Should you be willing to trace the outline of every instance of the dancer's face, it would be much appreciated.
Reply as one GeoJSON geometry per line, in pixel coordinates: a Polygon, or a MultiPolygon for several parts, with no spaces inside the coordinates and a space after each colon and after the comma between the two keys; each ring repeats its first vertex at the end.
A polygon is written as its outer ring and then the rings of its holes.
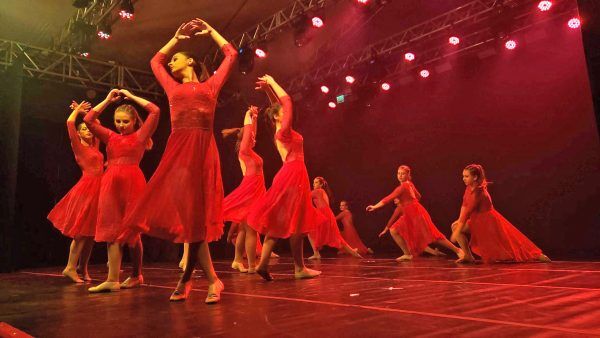
{"type": "Polygon", "coordinates": [[[477,182],[478,177],[474,175],[471,174],[470,171],[466,170],[463,170],[462,177],[463,175],[463,182],[468,186],[474,186],[477,182]]]}
{"type": "Polygon", "coordinates": [[[313,187],[314,189],[318,189],[322,188],[322,184],[320,180],[316,179],[314,179],[313,182],[313,187]]]}
{"type": "Polygon", "coordinates": [[[84,141],[89,144],[93,140],[93,136],[92,132],[86,127],[88,126],[83,123],[82,122],[79,126],[78,133],[79,137],[84,141]]]}
{"type": "Polygon", "coordinates": [[[134,121],[133,117],[129,114],[125,112],[119,111],[120,112],[115,112],[114,117],[114,123],[116,128],[120,133],[124,135],[131,134],[134,130],[134,121]]]}
{"type": "Polygon", "coordinates": [[[397,178],[400,182],[404,182],[408,180],[408,173],[407,171],[402,169],[398,169],[397,174],[397,178]]]}
{"type": "Polygon", "coordinates": [[[348,208],[347,203],[345,201],[341,201],[343,202],[340,202],[340,210],[343,211],[347,210],[348,208]]]}
{"type": "Polygon", "coordinates": [[[168,68],[169,67],[172,74],[177,78],[181,77],[183,71],[189,67],[191,67],[193,63],[193,59],[187,57],[181,53],[177,53],[172,56],[171,60],[168,64],[168,68]]]}

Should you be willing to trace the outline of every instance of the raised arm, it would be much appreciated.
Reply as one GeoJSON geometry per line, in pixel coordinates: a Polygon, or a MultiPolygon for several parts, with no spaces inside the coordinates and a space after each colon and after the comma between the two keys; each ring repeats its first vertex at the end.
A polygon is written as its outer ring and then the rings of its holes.
{"type": "Polygon", "coordinates": [[[103,142],[106,144],[110,136],[114,132],[109,129],[104,127],[96,121],[100,115],[103,111],[110,103],[115,102],[120,99],[119,93],[119,89],[112,89],[108,94],[106,98],[86,114],[84,118],[84,122],[90,131],[103,142]]]}
{"type": "Polygon", "coordinates": [[[180,40],[190,39],[194,31],[194,25],[190,22],[181,24],[174,35],[155,55],[151,60],[150,63],[151,68],[157,80],[163,88],[168,94],[172,88],[178,84],[178,83],[165,68],[165,64],[167,63],[167,57],[172,54],[180,40]]]}
{"type": "Polygon", "coordinates": [[[91,104],[89,102],[83,101],[80,103],[76,103],[74,100],[70,106],[72,111],[68,118],[66,122],[67,128],[68,133],[71,145],[74,151],[79,148],[83,147],[81,140],[77,132],[76,125],[75,126],[76,119],[79,114],[85,114],[91,108],[91,104]]]}
{"type": "Polygon", "coordinates": [[[259,86],[263,81],[267,84],[272,88],[280,103],[283,111],[283,115],[281,121],[281,125],[280,132],[285,134],[289,132],[292,128],[293,114],[293,109],[292,102],[290,97],[284,89],[269,75],[264,75],[263,77],[259,77],[259,86]]]}
{"type": "Polygon", "coordinates": [[[152,136],[156,129],[159,121],[160,109],[156,105],[149,101],[133,94],[127,90],[121,89],[119,92],[121,95],[130,100],[143,107],[148,113],[146,119],[140,128],[137,132],[140,139],[145,140],[149,139],[152,136]]]}
{"type": "Polygon", "coordinates": [[[239,150],[240,154],[245,155],[249,155],[252,148],[252,136],[256,134],[257,126],[257,121],[258,108],[254,106],[250,106],[246,112],[244,121],[243,134],[239,150]]]}

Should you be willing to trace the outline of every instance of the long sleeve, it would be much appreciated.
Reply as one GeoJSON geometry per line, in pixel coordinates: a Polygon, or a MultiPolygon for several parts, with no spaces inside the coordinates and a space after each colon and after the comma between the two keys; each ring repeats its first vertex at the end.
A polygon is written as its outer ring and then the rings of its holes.
{"type": "Polygon", "coordinates": [[[82,151],[82,147],[84,147],[81,143],[81,141],[76,129],[75,122],[73,121],[66,121],[68,134],[69,137],[71,146],[76,156],[82,151]]]}
{"type": "Polygon", "coordinates": [[[393,201],[394,199],[399,197],[403,192],[403,191],[405,188],[404,184],[402,184],[396,188],[392,193],[382,199],[380,202],[384,204],[387,204],[393,201]]]}
{"type": "Polygon", "coordinates": [[[240,149],[239,151],[241,155],[250,155],[250,151],[252,147],[251,143],[252,135],[255,131],[255,122],[256,124],[255,120],[252,124],[245,125],[243,128],[243,134],[242,139],[240,145],[240,149]]]}
{"type": "Polygon", "coordinates": [[[90,131],[104,143],[107,144],[110,137],[114,132],[109,129],[102,126],[101,124],[96,122],[97,119],[100,113],[92,109],[84,116],[84,122],[90,131]]]}
{"type": "Polygon", "coordinates": [[[403,212],[403,209],[401,205],[398,205],[395,209],[392,215],[388,221],[386,225],[387,229],[388,228],[399,219],[403,212]]]}
{"type": "Polygon", "coordinates": [[[167,55],[160,52],[157,52],[150,62],[151,69],[159,83],[168,95],[174,87],[179,84],[168,72],[165,68],[166,61],[167,59],[167,55]]]}
{"type": "Polygon", "coordinates": [[[292,128],[293,114],[293,107],[291,99],[289,96],[284,96],[280,98],[281,106],[282,104],[283,115],[281,123],[281,127],[279,132],[285,137],[289,136],[292,128]]]}
{"type": "Polygon", "coordinates": [[[152,136],[156,129],[159,121],[160,111],[159,107],[154,104],[150,102],[143,108],[149,113],[141,128],[137,131],[139,139],[146,140],[152,136]]]}
{"type": "Polygon", "coordinates": [[[229,43],[222,47],[222,52],[224,53],[225,57],[216,71],[216,73],[209,78],[207,82],[211,87],[215,93],[219,92],[228,78],[235,63],[237,59],[238,53],[236,49],[229,43]]]}

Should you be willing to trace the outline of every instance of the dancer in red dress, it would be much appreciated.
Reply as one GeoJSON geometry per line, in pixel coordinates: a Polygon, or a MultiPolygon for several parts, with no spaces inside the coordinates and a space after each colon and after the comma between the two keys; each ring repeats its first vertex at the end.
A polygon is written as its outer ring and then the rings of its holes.
{"type": "Polygon", "coordinates": [[[340,202],[340,213],[336,216],[336,220],[342,223],[343,229],[341,232],[342,236],[351,248],[352,247],[357,248],[359,254],[363,255],[368,254],[373,254],[373,250],[367,247],[362,241],[360,237],[357,232],[353,222],[353,216],[349,204],[345,199],[340,202]]]}
{"type": "Polygon", "coordinates": [[[313,203],[317,209],[324,217],[326,221],[319,224],[314,230],[309,233],[308,237],[313,251],[313,255],[307,259],[320,259],[321,257],[319,250],[324,246],[328,246],[343,250],[348,253],[357,258],[362,258],[357,249],[349,246],[340,233],[335,216],[330,207],[329,198],[332,194],[327,182],[323,177],[316,177],[313,181],[313,190],[311,196],[313,203]]]}
{"type": "Polygon", "coordinates": [[[125,232],[127,227],[123,220],[127,211],[131,208],[142,193],[146,183],[145,178],[138,165],[145,151],[151,149],[152,145],[151,137],[158,124],[160,110],[156,105],[123,89],[119,90],[113,89],[109,93],[106,99],[93,108],[85,117],[84,121],[88,127],[106,146],[108,166],[102,178],[98,206],[98,219],[95,235],[96,242],[107,242],[109,270],[107,280],[99,285],[88,289],[91,292],[101,292],[117,290],[121,288],[131,288],[140,286],[143,282],[143,277],[141,273],[143,252],[140,236],[136,236],[130,245],[133,267],[132,275],[119,285],[119,277],[122,254],[122,244],[117,238],[125,232]],[[121,105],[114,110],[114,122],[119,133],[114,132],[95,122],[100,113],[112,102],[118,101],[122,97],[132,101],[147,110],[148,116],[144,124],[135,108],[128,104],[121,105]]]}
{"type": "Polygon", "coordinates": [[[266,191],[265,182],[263,174],[263,160],[253,149],[256,143],[258,107],[250,106],[245,115],[243,129],[225,130],[223,135],[236,134],[238,139],[236,146],[238,157],[243,175],[243,179],[238,187],[225,197],[223,204],[223,212],[224,220],[232,222],[238,225],[237,229],[235,257],[231,267],[241,272],[255,273],[256,247],[260,242],[258,237],[256,231],[247,225],[247,217],[253,204],[264,195],[266,191]],[[248,270],[243,266],[243,259],[244,247],[248,262],[248,270]]]}
{"type": "Polygon", "coordinates": [[[248,225],[258,232],[265,235],[262,255],[256,271],[261,277],[268,281],[273,279],[268,270],[270,256],[274,245],[279,238],[289,238],[294,264],[294,271],[296,279],[317,277],[322,272],[314,270],[305,267],[303,256],[303,237],[314,229],[324,219],[311,203],[308,175],[304,162],[303,139],[301,135],[292,128],[293,114],[291,99],[281,86],[269,75],[259,78],[258,87],[264,90],[272,101],[276,100],[266,112],[270,121],[275,127],[275,144],[283,162],[283,166],[276,175],[271,186],[263,197],[256,202],[248,216],[248,225]],[[270,91],[271,87],[274,92],[276,99],[270,91]]]}
{"type": "Polygon", "coordinates": [[[206,303],[217,303],[220,299],[220,294],[224,287],[214,270],[210,254],[208,243],[219,239],[223,233],[223,216],[222,212],[223,190],[219,157],[213,132],[213,121],[219,92],[227,79],[237,57],[237,50],[213,28],[201,19],[195,19],[180,26],[173,37],[151,60],[152,71],[166,93],[170,104],[171,131],[164,154],[143,195],[125,222],[132,225],[133,230],[178,243],[189,243],[186,269],[169,300],[176,301],[186,300],[192,287],[191,277],[197,262],[199,262],[209,282],[206,303]],[[210,36],[224,52],[225,58],[213,76],[208,77],[205,67],[190,52],[173,53],[180,40],[206,35],[210,36]],[[164,68],[169,54],[173,54],[168,65],[170,73],[164,68]]]}
{"type": "Polygon", "coordinates": [[[491,198],[487,189],[487,182],[483,166],[476,164],[471,164],[464,169],[462,174],[466,188],[460,213],[459,219],[452,224],[453,233],[451,239],[459,244],[466,254],[456,262],[473,262],[474,258],[471,251],[480,256],[484,262],[505,261],[519,262],[532,261],[550,262],[549,258],[532,242],[499,213],[494,209],[491,198]],[[471,233],[471,239],[469,243],[465,234],[471,233]]]}
{"type": "Polygon", "coordinates": [[[77,283],[82,283],[86,281],[91,281],[87,268],[92,248],[94,243],[93,239],[96,228],[98,201],[103,171],[104,156],[99,150],[99,140],[94,136],[83,122],[76,127],[75,122],[78,115],[86,113],[91,107],[90,103],[83,101],[78,104],[74,102],[71,106],[73,110],[66,121],[68,134],[75,159],[82,172],[82,177],[56,205],[49,213],[48,218],[57,229],[64,235],[73,239],[71,243],[67,265],[61,274],[77,283]],[[80,269],[83,279],[77,273],[78,260],[80,269]]]}
{"type": "Polygon", "coordinates": [[[381,207],[390,202],[395,198],[399,199],[403,209],[403,214],[396,223],[391,226],[390,233],[397,244],[403,250],[403,255],[395,260],[402,261],[412,260],[413,256],[421,254],[429,244],[434,243],[438,244],[452,251],[460,257],[463,257],[463,252],[447,240],[445,236],[436,228],[426,210],[419,202],[421,196],[414,185],[411,180],[411,169],[407,166],[403,165],[398,168],[397,177],[401,184],[389,195],[376,204],[367,206],[367,211],[373,211],[381,207]]]}

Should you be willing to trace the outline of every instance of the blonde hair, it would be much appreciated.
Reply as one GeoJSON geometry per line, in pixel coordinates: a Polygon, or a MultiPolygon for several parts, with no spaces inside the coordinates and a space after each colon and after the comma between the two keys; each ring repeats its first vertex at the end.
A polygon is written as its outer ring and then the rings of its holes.
{"type": "Polygon", "coordinates": [[[489,183],[492,183],[487,181],[484,169],[482,165],[476,164],[468,164],[464,169],[464,170],[469,171],[470,174],[477,177],[478,188],[486,188],[489,183]]]}
{"type": "MultiPolygon", "coordinates": [[[[142,127],[144,123],[137,110],[135,107],[129,104],[124,104],[119,106],[115,109],[115,113],[119,112],[123,112],[128,114],[131,118],[135,119],[135,121],[134,125],[136,128],[136,130],[142,127]]],[[[153,146],[153,142],[151,138],[147,138],[145,150],[151,150],[153,146]]]]}
{"type": "Polygon", "coordinates": [[[411,168],[409,166],[405,165],[401,165],[397,168],[400,170],[406,171],[407,172],[408,180],[410,181],[412,180],[411,173],[411,168]]]}

